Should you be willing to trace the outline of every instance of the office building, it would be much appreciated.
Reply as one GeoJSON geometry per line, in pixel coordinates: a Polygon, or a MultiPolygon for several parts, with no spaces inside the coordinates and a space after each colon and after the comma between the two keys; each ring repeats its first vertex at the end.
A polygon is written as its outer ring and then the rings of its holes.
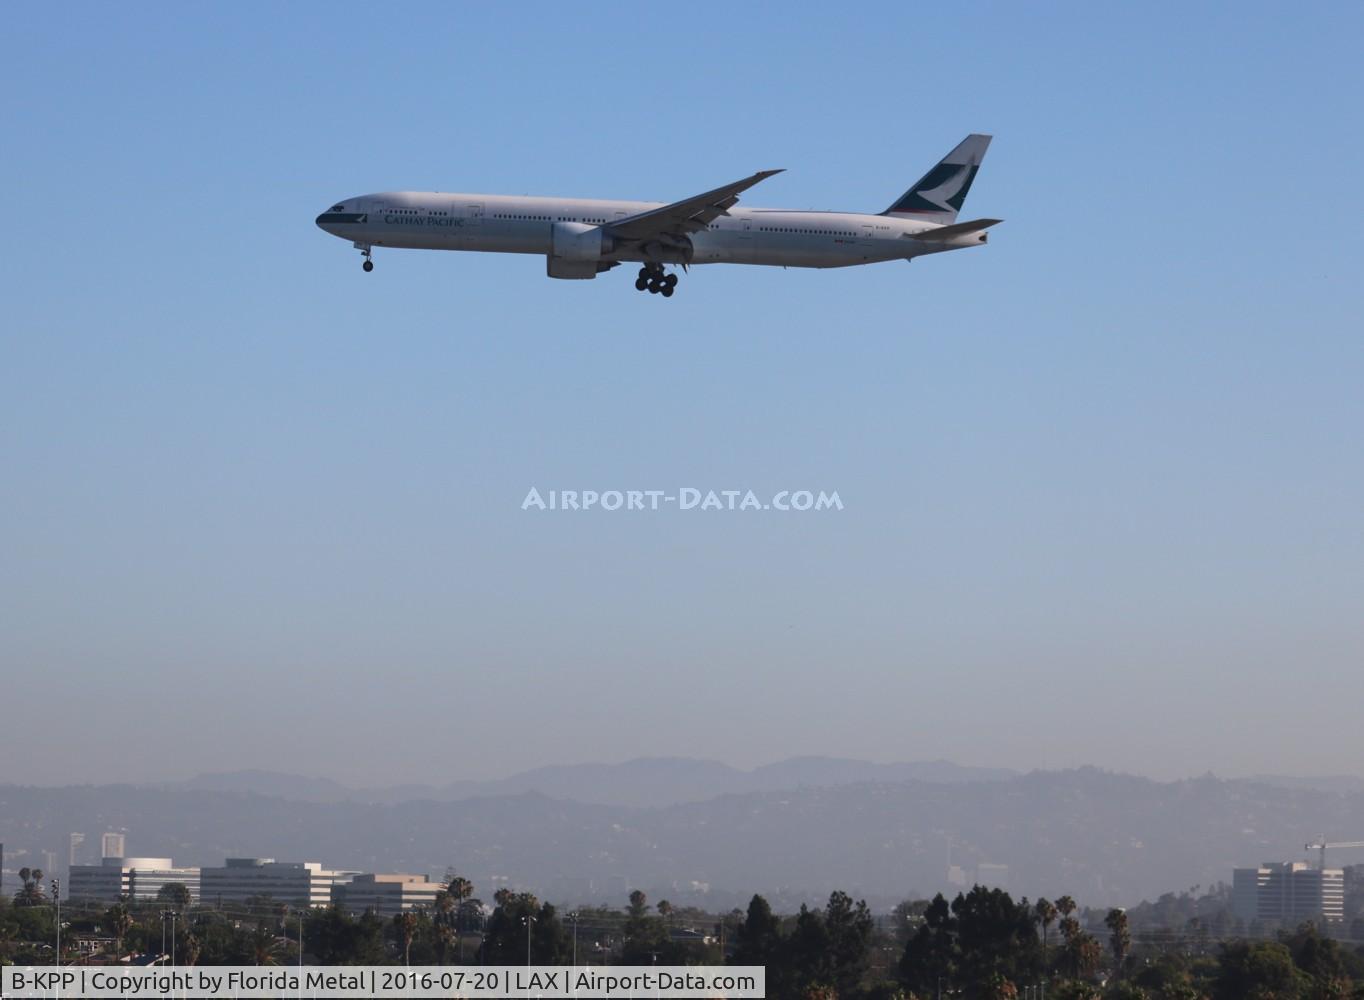
{"type": "Polygon", "coordinates": [[[423,907],[431,908],[443,887],[440,883],[430,881],[427,875],[395,874],[358,874],[347,882],[334,884],[331,899],[356,915],[370,909],[380,916],[389,916],[404,910],[423,907]]]}
{"type": "Polygon", "coordinates": [[[135,901],[155,901],[166,884],[175,883],[183,884],[189,892],[191,901],[198,901],[200,886],[200,869],[192,867],[176,867],[170,858],[139,858],[107,857],[98,865],[72,865],[69,870],[67,893],[68,898],[107,902],[114,902],[124,898],[135,901]]]}
{"type": "Polygon", "coordinates": [[[209,905],[246,902],[256,897],[267,897],[274,901],[296,906],[325,907],[331,903],[333,884],[347,882],[358,873],[326,870],[318,862],[279,862],[269,858],[227,858],[223,867],[204,867],[200,873],[200,890],[203,902],[209,905]]]}
{"type": "Polygon", "coordinates": [[[1292,927],[1304,921],[1341,921],[1344,917],[1344,874],[1342,869],[1320,869],[1302,862],[1264,863],[1257,868],[1240,868],[1233,870],[1232,915],[1247,923],[1257,921],[1292,927]]]}

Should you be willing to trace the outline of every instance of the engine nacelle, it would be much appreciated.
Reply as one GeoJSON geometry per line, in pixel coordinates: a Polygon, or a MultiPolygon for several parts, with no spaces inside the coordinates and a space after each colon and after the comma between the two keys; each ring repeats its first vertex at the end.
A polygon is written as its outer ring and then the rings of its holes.
{"type": "Polygon", "coordinates": [[[614,242],[601,226],[575,222],[554,222],[551,229],[551,252],[547,259],[547,272],[550,277],[570,279],[589,279],[612,265],[603,263],[602,258],[613,250],[614,242]]]}

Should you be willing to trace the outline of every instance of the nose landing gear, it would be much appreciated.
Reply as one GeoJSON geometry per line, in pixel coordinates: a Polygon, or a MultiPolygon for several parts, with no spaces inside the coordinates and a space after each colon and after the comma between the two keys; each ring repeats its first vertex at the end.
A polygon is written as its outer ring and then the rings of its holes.
{"type": "Polygon", "coordinates": [[[656,264],[647,264],[640,268],[635,284],[635,288],[640,291],[647,291],[651,294],[662,294],[665,298],[673,296],[678,280],[677,274],[665,274],[662,265],[656,264]]]}
{"type": "Polygon", "coordinates": [[[364,259],[362,265],[362,269],[367,273],[372,271],[374,267],[371,251],[371,245],[357,242],[352,245],[356,248],[360,250],[364,259]]]}

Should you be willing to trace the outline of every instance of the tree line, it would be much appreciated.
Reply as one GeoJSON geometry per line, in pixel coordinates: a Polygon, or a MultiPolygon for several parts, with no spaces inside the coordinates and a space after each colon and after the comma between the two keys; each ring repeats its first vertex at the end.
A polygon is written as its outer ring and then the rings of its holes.
{"type": "MultiPolygon", "coordinates": [[[[1211,937],[1202,926],[1135,931],[1127,910],[1083,911],[1070,896],[1017,901],[1001,889],[977,886],[952,898],[905,901],[886,919],[876,920],[864,902],[834,891],[822,907],[802,906],[796,914],[777,915],[761,895],[754,895],[746,909],[717,914],[650,900],[636,889],[623,906],[562,910],[530,893],[499,889],[486,906],[470,881],[450,871],[433,905],[382,918],[372,911],[354,914],[337,905],[319,909],[296,907],[263,896],[225,907],[191,906],[185,886],[166,885],[155,902],[120,901],[110,906],[63,902],[63,962],[111,962],[135,954],[170,957],[182,965],[271,965],[304,961],[323,964],[658,965],[725,964],[765,966],[768,996],[781,1000],[1042,1000],[1364,1000],[1364,947],[1343,944],[1311,924],[1280,932],[1271,940],[1211,937]]],[[[57,911],[44,894],[41,872],[24,871],[14,899],[0,901],[0,962],[52,963],[57,911]]]]}

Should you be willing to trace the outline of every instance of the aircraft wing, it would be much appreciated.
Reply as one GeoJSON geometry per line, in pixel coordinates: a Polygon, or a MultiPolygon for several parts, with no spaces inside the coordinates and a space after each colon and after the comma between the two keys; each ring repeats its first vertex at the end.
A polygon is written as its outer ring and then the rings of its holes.
{"type": "Polygon", "coordinates": [[[760,171],[746,178],[701,194],[610,223],[607,228],[619,238],[641,240],[667,235],[686,235],[703,229],[737,203],[739,193],[782,171],[781,169],[760,171]]]}

